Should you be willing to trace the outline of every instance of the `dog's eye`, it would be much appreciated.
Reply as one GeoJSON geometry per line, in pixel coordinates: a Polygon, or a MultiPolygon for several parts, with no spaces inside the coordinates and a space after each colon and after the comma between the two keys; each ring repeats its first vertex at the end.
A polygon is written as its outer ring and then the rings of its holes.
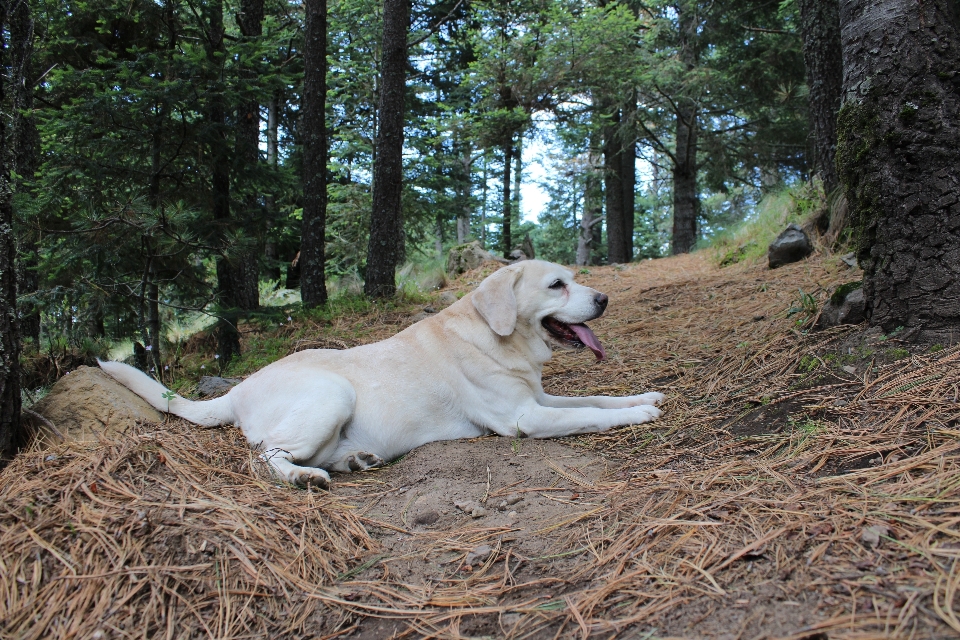
{"type": "Polygon", "coordinates": [[[554,289],[560,289],[564,287],[565,283],[561,280],[558,279],[551,284],[550,283],[549,288],[554,289]]]}

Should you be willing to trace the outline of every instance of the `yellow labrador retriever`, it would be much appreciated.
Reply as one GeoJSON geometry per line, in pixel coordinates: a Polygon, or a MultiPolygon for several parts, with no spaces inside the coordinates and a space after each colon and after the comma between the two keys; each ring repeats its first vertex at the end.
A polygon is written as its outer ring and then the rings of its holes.
{"type": "Polygon", "coordinates": [[[166,388],[135,368],[116,362],[101,362],[102,369],[157,408],[204,426],[236,423],[252,445],[259,446],[280,477],[290,482],[328,487],[328,470],[353,471],[376,467],[430,441],[477,437],[492,432],[503,436],[556,437],[604,430],[620,425],[645,423],[659,417],[660,392],[626,397],[562,397],[545,394],[541,382],[542,365],[550,358],[552,345],[587,347],[600,359],[606,357],[601,343],[584,323],[603,315],[608,296],[575,283],[570,271],[556,264],[532,260],[503,267],[484,280],[477,289],[448,308],[383,341],[346,350],[305,350],[281,359],[250,376],[220,398],[194,402],[175,395],[167,404],[166,388]]]}

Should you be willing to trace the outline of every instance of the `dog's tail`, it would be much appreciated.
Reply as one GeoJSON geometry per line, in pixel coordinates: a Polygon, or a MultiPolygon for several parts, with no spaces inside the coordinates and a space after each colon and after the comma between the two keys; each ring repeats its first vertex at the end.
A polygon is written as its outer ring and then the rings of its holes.
{"type": "Polygon", "coordinates": [[[102,370],[135,393],[159,411],[171,413],[202,426],[216,426],[234,421],[232,403],[228,395],[205,401],[192,401],[173,394],[161,384],[134,367],[118,362],[98,362],[102,370]]]}

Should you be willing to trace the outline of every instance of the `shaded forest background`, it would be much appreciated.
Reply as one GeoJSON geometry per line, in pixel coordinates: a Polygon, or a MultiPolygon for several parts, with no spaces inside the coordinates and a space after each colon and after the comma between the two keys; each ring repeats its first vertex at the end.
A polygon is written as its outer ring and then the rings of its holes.
{"type": "MultiPolygon", "coordinates": [[[[327,148],[323,278],[337,290],[356,290],[369,268],[378,133],[398,107],[382,104],[385,68],[383,6],[374,0],[344,0],[328,2],[95,0],[22,4],[22,21],[10,20],[11,65],[22,65],[24,84],[7,97],[16,102],[14,204],[21,268],[20,303],[27,342],[134,339],[146,347],[150,367],[159,370],[165,327],[201,309],[233,326],[277,287],[298,288],[303,213],[317,208],[305,194],[305,162],[316,168],[318,144],[327,148]],[[323,138],[310,128],[304,89],[310,8],[327,33],[323,138]]],[[[568,263],[590,264],[628,261],[687,251],[747,217],[765,193],[810,179],[815,170],[797,3],[758,0],[717,2],[441,1],[408,6],[402,101],[402,175],[396,267],[437,268],[449,246],[475,239],[491,250],[507,254],[529,234],[538,257],[568,263]],[[545,137],[557,153],[548,159],[550,203],[536,223],[520,220],[517,198],[523,173],[521,148],[545,137]]],[[[218,349],[229,360],[239,346],[227,336],[218,349]]]]}

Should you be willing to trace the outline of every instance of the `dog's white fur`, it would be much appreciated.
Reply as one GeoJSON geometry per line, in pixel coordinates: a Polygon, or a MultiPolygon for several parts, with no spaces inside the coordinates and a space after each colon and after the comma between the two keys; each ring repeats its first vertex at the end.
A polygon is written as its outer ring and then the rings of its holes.
{"type": "Polygon", "coordinates": [[[157,408],[207,427],[234,422],[252,445],[263,447],[264,455],[284,480],[327,487],[330,479],[326,470],[348,471],[372,468],[431,441],[474,437],[493,432],[503,436],[545,438],[605,430],[618,425],[646,423],[662,413],[654,405],[664,399],[656,392],[626,397],[565,397],[546,395],[541,384],[542,365],[551,357],[551,345],[559,343],[543,327],[540,320],[549,316],[566,323],[581,323],[602,315],[607,299],[595,290],[574,283],[571,271],[544,261],[525,261],[499,269],[457,303],[384,341],[345,350],[307,350],[290,355],[251,375],[220,398],[194,402],[175,395],[168,403],[163,386],[135,368],[116,362],[100,362],[102,369],[157,408]]]}

